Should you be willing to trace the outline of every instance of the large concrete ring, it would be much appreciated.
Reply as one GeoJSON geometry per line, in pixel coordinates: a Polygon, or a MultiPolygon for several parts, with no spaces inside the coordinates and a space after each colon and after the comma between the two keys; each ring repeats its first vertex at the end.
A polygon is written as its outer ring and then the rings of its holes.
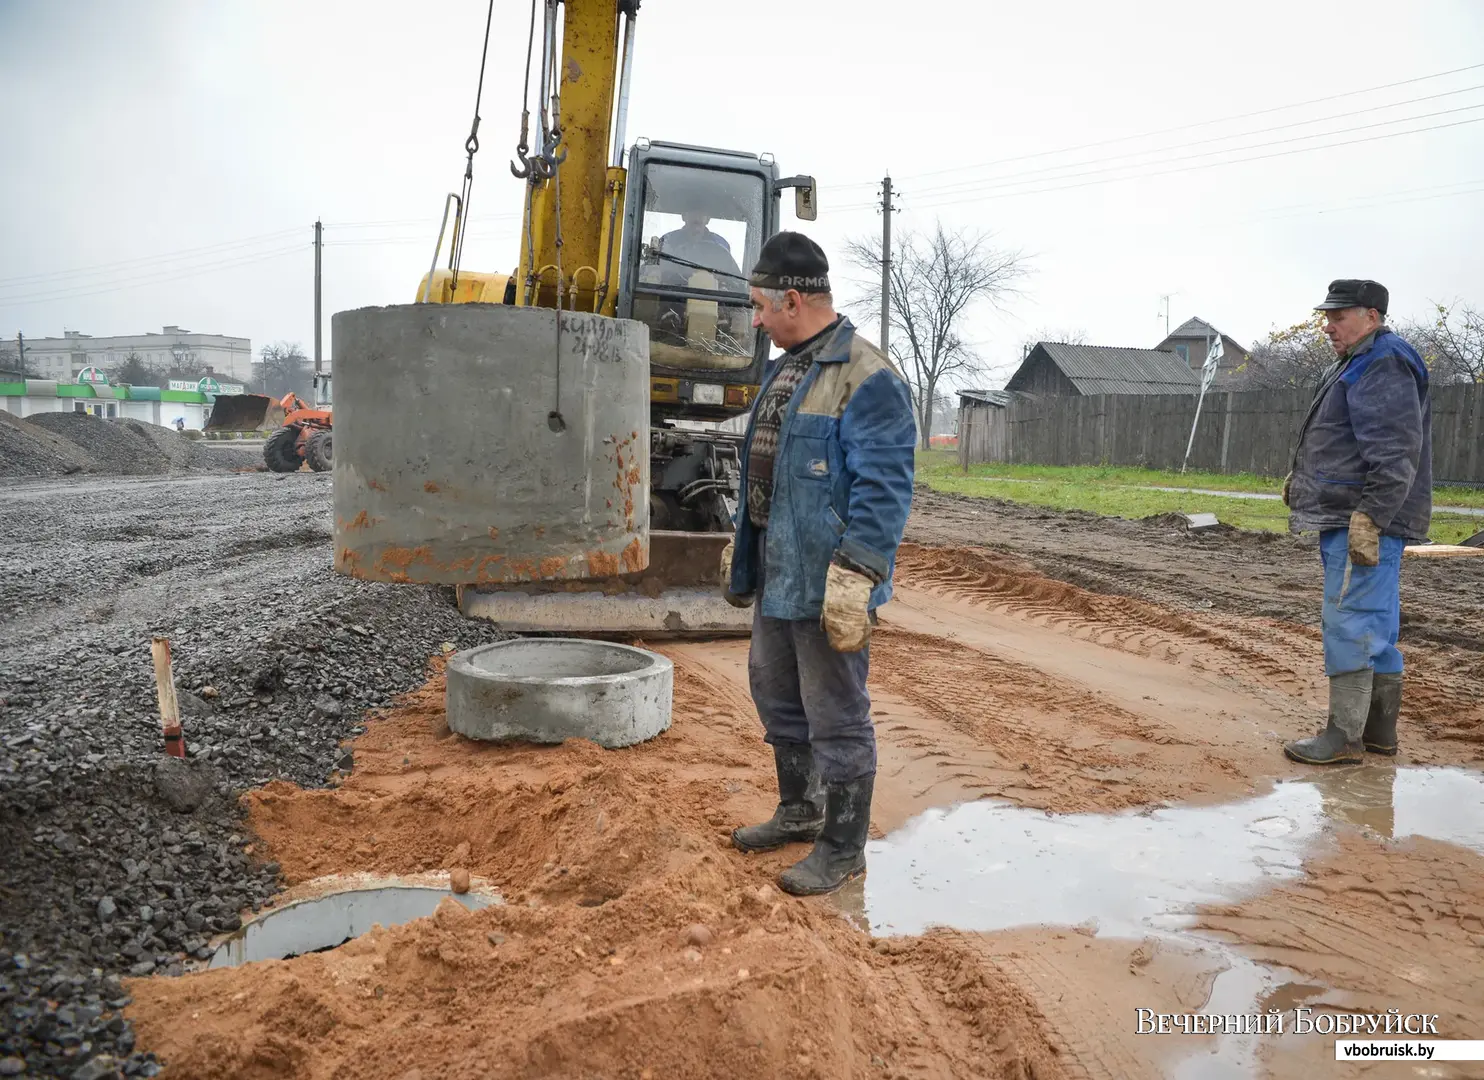
{"type": "Polygon", "coordinates": [[[624,747],[648,740],[670,727],[673,696],[673,664],[669,659],[646,650],[599,641],[564,638],[523,638],[484,645],[455,654],[447,665],[446,708],[449,729],[473,739],[501,742],[557,743],[570,738],[588,739],[606,748],[624,747]]]}

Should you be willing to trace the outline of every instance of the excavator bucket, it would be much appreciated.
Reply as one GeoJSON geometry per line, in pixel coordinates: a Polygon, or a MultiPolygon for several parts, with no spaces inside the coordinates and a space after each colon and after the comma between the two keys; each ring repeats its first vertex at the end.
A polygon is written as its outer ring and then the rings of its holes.
{"type": "Polygon", "coordinates": [[[733,607],[722,597],[719,566],[722,549],[731,539],[730,534],[650,531],[650,566],[640,573],[594,581],[541,583],[505,586],[459,586],[459,607],[466,617],[487,619],[512,632],[659,638],[702,636],[744,636],[750,634],[753,611],[733,607]]]}
{"type": "Polygon", "coordinates": [[[282,426],[285,414],[280,402],[263,395],[224,395],[216,397],[211,413],[205,426],[204,431],[244,432],[271,431],[282,426]]]}

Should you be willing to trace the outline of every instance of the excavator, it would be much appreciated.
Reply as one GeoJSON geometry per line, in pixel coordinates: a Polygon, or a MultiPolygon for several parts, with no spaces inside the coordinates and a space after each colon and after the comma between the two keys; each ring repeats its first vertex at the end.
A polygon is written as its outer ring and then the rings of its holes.
{"type": "Polygon", "coordinates": [[[648,327],[650,348],[650,565],[642,574],[559,586],[460,586],[463,612],[524,632],[632,633],[656,631],[656,605],[664,630],[747,633],[749,616],[728,607],[719,595],[719,554],[731,536],[738,491],[743,435],[721,426],[748,413],[761,383],[770,343],[752,327],[747,276],[764,241],[780,230],[782,194],[792,189],[796,219],[816,219],[816,184],[811,176],[783,176],[770,155],[643,139],[626,148],[626,126],[639,0],[532,0],[530,45],[540,56],[534,140],[528,142],[530,102],[522,109],[521,136],[511,170],[525,186],[518,267],[511,274],[467,272],[459,268],[480,119],[476,107],[462,194],[449,194],[432,264],[418,285],[416,301],[431,303],[497,303],[555,308],[639,321],[648,327]],[[454,215],[447,266],[438,266],[451,209],[454,215]],[[671,592],[688,592],[682,603],[665,604],[671,592]]]}

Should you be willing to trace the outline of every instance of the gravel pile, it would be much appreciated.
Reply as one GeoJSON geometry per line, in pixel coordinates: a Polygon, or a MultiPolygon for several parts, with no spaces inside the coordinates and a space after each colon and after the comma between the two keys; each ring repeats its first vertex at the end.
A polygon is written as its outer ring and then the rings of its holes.
{"type": "Polygon", "coordinates": [[[0,409],[0,476],[21,478],[62,476],[96,468],[96,464],[78,445],[0,409]]]}
{"type": "Polygon", "coordinates": [[[140,429],[144,426],[124,421],[111,421],[74,412],[70,413],[45,413],[28,418],[26,422],[55,434],[81,447],[96,464],[94,471],[120,475],[154,475],[168,471],[168,462],[150,438],[140,429]]]}
{"type": "Polygon", "coordinates": [[[254,468],[262,464],[262,448],[191,439],[171,429],[132,419],[107,420],[78,413],[44,413],[22,420],[0,412],[0,477],[33,478],[64,476],[79,472],[121,476],[150,476],[186,472],[220,472],[254,468]]]}
{"type": "Polygon", "coordinates": [[[133,420],[120,420],[118,424],[136,428],[152,441],[164,458],[170,471],[225,471],[263,466],[262,447],[258,445],[240,446],[231,441],[216,441],[190,438],[170,428],[133,420]]]}
{"type": "Polygon", "coordinates": [[[422,682],[428,658],[449,642],[464,648],[502,636],[487,624],[463,620],[446,590],[361,583],[331,570],[330,479],[326,474],[221,474],[182,480],[125,481],[100,507],[96,480],[0,490],[0,786],[0,894],[6,911],[0,948],[0,1077],[22,1059],[30,1076],[152,1075],[158,1065],[136,1052],[122,1008],[121,976],[178,973],[274,891],[277,867],[254,857],[236,805],[240,791],[277,777],[312,787],[355,765],[339,743],[362,730],[364,713],[422,682]],[[190,758],[181,764],[162,755],[149,646],[156,632],[172,640],[190,758]]]}

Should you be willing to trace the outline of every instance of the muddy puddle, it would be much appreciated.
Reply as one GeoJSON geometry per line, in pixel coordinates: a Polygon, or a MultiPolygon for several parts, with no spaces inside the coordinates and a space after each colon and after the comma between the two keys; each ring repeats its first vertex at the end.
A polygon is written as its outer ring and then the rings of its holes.
{"type": "Polygon", "coordinates": [[[925,813],[867,849],[870,868],[858,914],[877,935],[916,935],[936,924],[971,931],[991,931],[1032,924],[1093,925],[1100,934],[1137,937],[1154,929],[1179,930],[1185,914],[1204,904],[1229,901],[1300,874],[1303,857],[1337,822],[1361,827],[1389,840],[1420,836],[1456,843],[1484,854],[1484,776],[1456,769],[1362,765],[1277,785],[1269,794],[1235,803],[1206,807],[1177,807],[1117,815],[1081,814],[1059,815],[983,801],[925,813]]]}
{"type": "MultiPolygon", "coordinates": [[[[1280,967],[1256,963],[1226,943],[1188,928],[1204,905],[1232,902],[1304,876],[1303,863],[1340,827],[1355,827],[1384,840],[1421,837],[1454,843],[1484,855],[1484,776],[1459,769],[1365,764],[1282,783],[1263,796],[1213,807],[1174,807],[1116,815],[1082,814],[1058,815],[985,801],[925,813],[868,848],[870,871],[862,886],[842,891],[838,901],[852,920],[875,935],[918,935],[935,926],[985,933],[1039,925],[1075,927],[1094,936],[1162,940],[1219,957],[1220,968],[1201,1012],[1214,1015],[1294,1008],[1321,997],[1329,990],[1280,967]]],[[[1250,1077],[1261,1073],[1259,1037],[1220,1036],[1212,1049],[1170,1064],[1169,1075],[1178,1078],[1250,1077]]]]}

